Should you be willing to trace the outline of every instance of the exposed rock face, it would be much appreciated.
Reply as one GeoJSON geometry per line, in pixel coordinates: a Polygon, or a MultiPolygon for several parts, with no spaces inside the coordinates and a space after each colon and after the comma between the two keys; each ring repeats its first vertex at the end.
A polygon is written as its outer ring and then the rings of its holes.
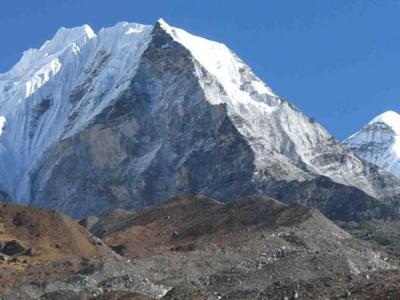
{"type": "Polygon", "coordinates": [[[276,193],[274,197],[288,203],[298,202],[310,206],[317,207],[324,212],[327,217],[334,220],[356,220],[374,218],[396,218],[398,214],[395,208],[398,204],[390,200],[383,202],[352,186],[345,186],[332,181],[328,178],[321,176],[315,179],[299,182],[284,183],[279,187],[275,189],[276,193]]]}
{"type": "MultiPolygon", "coordinates": [[[[224,201],[252,194],[264,194],[288,201],[293,200],[293,187],[302,186],[302,197],[295,197],[298,201],[315,205],[329,215],[340,217],[345,213],[334,211],[355,197],[365,211],[364,215],[384,216],[377,199],[396,202],[400,189],[400,181],[377,167],[360,159],[335,140],[320,125],[309,119],[289,103],[277,96],[255,76],[245,64],[223,45],[196,37],[159,21],[154,27],[123,23],[94,35],[85,27],[77,31],[79,51],[68,48],[67,58],[61,57],[65,67],[55,65],[48,81],[32,91],[20,106],[5,105],[4,113],[0,105],[0,115],[4,115],[7,122],[0,140],[0,173],[5,174],[0,180],[0,187],[17,201],[64,211],[75,217],[98,214],[107,209],[117,207],[137,210],[176,195],[202,193],[224,201]],[[21,136],[23,156],[15,153],[15,136],[21,136]],[[56,84],[62,81],[63,77],[68,77],[68,86],[64,83],[61,94],[56,84]],[[347,195],[340,205],[335,204],[342,192],[347,195]],[[17,172],[9,172],[11,161],[16,166],[17,172]],[[18,128],[17,121],[32,130],[18,128]],[[71,75],[69,67],[77,70],[71,75]],[[20,120],[11,118],[20,114],[20,120]]],[[[0,78],[6,96],[14,95],[5,75],[0,78]]],[[[25,63],[24,59],[9,76],[13,75],[25,63]]]]}
{"type": "Polygon", "coordinates": [[[105,208],[121,206],[127,208],[139,209],[168,197],[181,194],[201,192],[218,196],[222,198],[246,193],[246,186],[253,186],[251,182],[254,169],[254,156],[251,148],[232,123],[223,104],[214,106],[209,104],[195,74],[195,68],[189,51],[175,42],[173,48],[165,50],[161,46],[166,43],[173,43],[172,38],[160,29],[155,28],[154,39],[142,57],[141,63],[129,89],[111,105],[95,118],[89,127],[72,137],[64,140],[50,151],[38,173],[34,177],[32,189],[36,197],[35,204],[43,206],[49,205],[44,195],[52,195],[56,202],[50,206],[61,208],[65,206],[78,214],[95,213],[105,208]],[[73,193],[65,200],[66,184],[73,193]],[[76,205],[82,205],[82,207],[71,208],[76,205]],[[80,162],[78,167],[76,161],[80,162]]]}

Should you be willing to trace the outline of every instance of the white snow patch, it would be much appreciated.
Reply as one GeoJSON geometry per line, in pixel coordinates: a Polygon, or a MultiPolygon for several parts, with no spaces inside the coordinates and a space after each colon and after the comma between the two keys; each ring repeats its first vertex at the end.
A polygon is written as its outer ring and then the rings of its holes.
{"type": "Polygon", "coordinates": [[[270,88],[266,86],[263,82],[259,81],[253,81],[252,84],[255,90],[260,94],[264,94],[273,95],[275,96],[270,88]]]}
{"type": "Polygon", "coordinates": [[[134,28],[130,28],[124,33],[127,35],[134,33],[138,33],[143,32],[143,29],[134,28]]]}
{"type": "Polygon", "coordinates": [[[0,136],[1,136],[5,127],[6,123],[6,118],[4,116],[0,116],[0,136]]]}
{"type": "Polygon", "coordinates": [[[60,71],[62,65],[58,58],[55,58],[41,68],[37,71],[31,75],[31,77],[25,84],[26,88],[25,93],[25,98],[29,97],[31,95],[38,89],[44,85],[47,82],[56,74],[60,71]]]}

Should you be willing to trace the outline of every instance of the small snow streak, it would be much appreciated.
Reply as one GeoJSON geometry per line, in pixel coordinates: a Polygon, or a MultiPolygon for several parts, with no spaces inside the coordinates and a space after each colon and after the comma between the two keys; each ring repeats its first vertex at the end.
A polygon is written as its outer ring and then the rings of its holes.
{"type": "Polygon", "coordinates": [[[1,136],[4,130],[6,123],[6,118],[4,116],[0,116],[0,136],[1,136]]]}

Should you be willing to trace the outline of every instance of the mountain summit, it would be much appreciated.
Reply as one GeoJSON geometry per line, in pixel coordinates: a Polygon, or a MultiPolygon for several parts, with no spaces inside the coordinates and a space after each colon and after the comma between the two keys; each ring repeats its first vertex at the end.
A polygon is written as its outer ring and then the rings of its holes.
{"type": "Polygon", "coordinates": [[[61,210],[75,217],[99,213],[110,208],[119,207],[136,210],[176,195],[201,193],[225,201],[252,194],[261,194],[278,198],[287,202],[298,201],[316,206],[332,217],[348,217],[371,207],[373,211],[388,199],[397,199],[400,188],[400,180],[381,169],[359,158],[337,141],[320,125],[307,117],[291,104],[274,93],[225,45],[192,35],[183,30],[169,26],[165,21],[160,20],[153,26],[123,22],[95,33],[87,25],[71,29],[61,28],[52,40],[47,42],[39,49],[29,49],[9,72],[0,75],[0,190],[17,202],[61,210]]]}
{"type": "Polygon", "coordinates": [[[400,176],[400,114],[392,111],[388,111],[376,117],[359,131],[344,141],[344,144],[348,146],[355,153],[366,160],[377,165],[398,176],[400,176]]]}

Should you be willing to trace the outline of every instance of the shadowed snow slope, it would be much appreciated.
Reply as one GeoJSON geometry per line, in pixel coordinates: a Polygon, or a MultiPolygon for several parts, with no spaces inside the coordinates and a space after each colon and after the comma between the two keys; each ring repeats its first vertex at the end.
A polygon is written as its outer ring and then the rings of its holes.
{"type": "Polygon", "coordinates": [[[195,36],[159,20],[154,26],[118,22],[114,27],[102,29],[96,34],[87,25],[71,29],[60,29],[52,40],[45,43],[41,48],[27,51],[19,62],[7,73],[0,76],[0,189],[17,202],[54,208],[78,217],[98,213],[113,207],[139,209],[175,195],[201,193],[225,200],[256,193],[287,199],[285,191],[288,186],[299,186],[303,192],[301,201],[315,203],[320,207],[334,207],[337,195],[348,194],[342,201],[397,199],[400,187],[399,180],[356,156],[339,143],[322,127],[305,116],[289,103],[273,93],[241,60],[224,45],[195,36]],[[323,181],[324,192],[317,192],[320,203],[315,200],[315,186],[317,190],[323,181]]]}

